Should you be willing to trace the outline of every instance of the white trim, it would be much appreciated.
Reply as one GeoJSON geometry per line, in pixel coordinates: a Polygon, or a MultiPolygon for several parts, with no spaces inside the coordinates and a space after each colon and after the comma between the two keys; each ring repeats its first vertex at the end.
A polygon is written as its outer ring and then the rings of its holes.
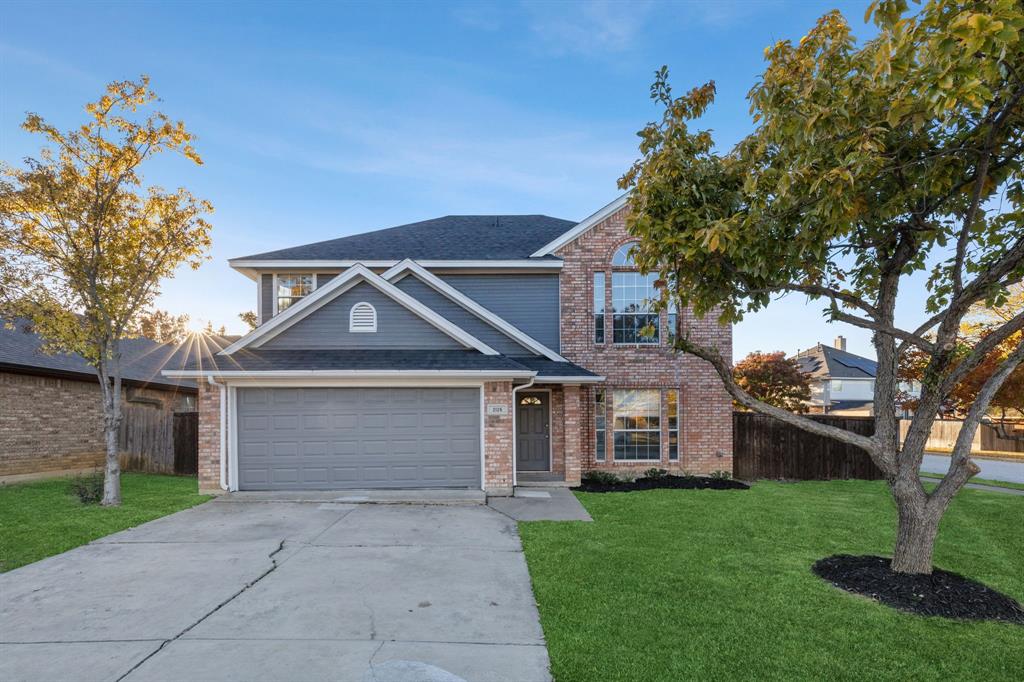
{"type": "Polygon", "coordinates": [[[375,333],[377,330],[377,313],[376,309],[371,303],[364,301],[356,302],[350,309],[349,314],[349,333],[375,333]],[[367,320],[356,320],[357,310],[359,308],[359,315],[365,315],[368,311],[369,317],[367,320]]]}
{"type": "MultiPolygon", "coordinates": [[[[548,418],[548,444],[549,462],[548,469],[540,471],[538,473],[551,473],[553,466],[553,449],[552,442],[553,438],[552,389],[548,388],[537,388],[534,386],[529,389],[517,394],[521,396],[525,393],[531,393],[538,392],[547,393],[548,418]]],[[[513,430],[513,459],[517,461],[518,453],[518,433],[513,430]]],[[[517,412],[519,407],[518,398],[513,398],[513,409],[517,412]]]]}
{"type": "Polygon", "coordinates": [[[257,347],[321,307],[360,281],[364,281],[394,300],[433,326],[467,347],[477,350],[486,355],[499,355],[496,351],[472,335],[453,324],[361,264],[355,264],[345,272],[331,279],[325,286],[315,290],[289,307],[283,312],[221,351],[219,355],[229,355],[250,345],[257,347]]]}
{"type": "Polygon", "coordinates": [[[565,358],[553,350],[523,332],[430,272],[414,261],[406,259],[380,275],[393,283],[398,281],[410,273],[414,275],[434,290],[453,301],[528,349],[553,361],[568,362],[565,358]]]}
{"type": "MultiPolygon", "coordinates": [[[[278,294],[278,278],[281,276],[304,276],[309,275],[312,279],[312,287],[309,294],[303,297],[299,297],[300,301],[315,292],[317,288],[317,273],[305,271],[299,272],[278,272],[272,273],[272,318],[277,317],[279,313],[278,304],[279,295],[278,294]]],[[[293,303],[290,308],[298,303],[293,303]]]]}
{"type": "Polygon", "coordinates": [[[512,476],[513,492],[518,483],[516,440],[516,396],[518,391],[527,389],[534,385],[534,377],[528,383],[518,386],[512,387],[512,404],[511,408],[512,416],[512,476]]]}
{"type": "Polygon", "coordinates": [[[229,457],[230,466],[229,491],[239,491],[238,457],[238,433],[240,426],[238,423],[239,413],[237,406],[237,388],[230,385],[228,395],[229,422],[233,425],[229,432],[229,457]]]}
{"type": "Polygon", "coordinates": [[[486,419],[485,400],[485,384],[481,383],[479,387],[480,399],[480,489],[486,492],[485,483],[486,483],[485,476],[486,469],[485,454],[486,443],[485,432],[486,419]]]}
{"type": "Polygon", "coordinates": [[[600,383],[605,381],[607,377],[601,376],[536,376],[536,383],[550,383],[569,384],[600,383]]]}
{"type": "Polygon", "coordinates": [[[247,379],[272,378],[401,378],[411,379],[445,377],[473,377],[486,379],[493,378],[529,378],[537,376],[535,371],[525,370],[281,370],[259,371],[230,370],[226,371],[216,370],[165,370],[163,374],[175,378],[195,378],[214,377],[247,379]]]}
{"type": "Polygon", "coordinates": [[[531,254],[533,258],[551,255],[560,248],[571,242],[596,225],[625,206],[628,200],[628,193],[619,197],[579,223],[571,229],[531,254]]]}

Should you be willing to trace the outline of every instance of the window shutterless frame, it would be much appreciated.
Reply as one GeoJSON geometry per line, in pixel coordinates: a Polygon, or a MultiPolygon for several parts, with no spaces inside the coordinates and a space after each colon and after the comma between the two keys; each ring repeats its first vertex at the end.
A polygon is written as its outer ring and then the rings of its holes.
{"type": "Polygon", "coordinates": [[[595,389],[594,406],[595,436],[595,461],[602,462],[606,460],[607,444],[606,435],[607,405],[604,389],[595,389]]]}
{"type": "Polygon", "coordinates": [[[605,272],[595,272],[593,275],[593,304],[594,326],[594,344],[605,344],[605,272]]]}
{"type": "Polygon", "coordinates": [[[315,274],[307,272],[308,273],[275,273],[273,277],[273,315],[275,316],[305,296],[313,292],[317,287],[315,274]],[[282,287],[287,287],[288,293],[282,294],[282,287]],[[288,301],[282,308],[281,301],[288,301]]]}

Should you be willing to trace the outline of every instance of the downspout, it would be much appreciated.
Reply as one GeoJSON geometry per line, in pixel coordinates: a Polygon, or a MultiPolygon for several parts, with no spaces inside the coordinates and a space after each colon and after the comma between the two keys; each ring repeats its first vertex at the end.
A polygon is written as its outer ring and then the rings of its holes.
{"type": "Polygon", "coordinates": [[[512,413],[512,469],[513,491],[517,484],[517,452],[516,425],[517,403],[516,393],[521,390],[532,387],[535,384],[536,374],[530,378],[528,383],[512,388],[512,403],[511,407],[512,413]]]}
{"type": "Polygon", "coordinates": [[[220,422],[219,435],[220,486],[224,491],[228,490],[226,453],[226,440],[227,436],[226,432],[227,418],[226,395],[226,386],[222,383],[215,381],[212,374],[206,376],[209,384],[218,386],[219,390],[220,422]]]}

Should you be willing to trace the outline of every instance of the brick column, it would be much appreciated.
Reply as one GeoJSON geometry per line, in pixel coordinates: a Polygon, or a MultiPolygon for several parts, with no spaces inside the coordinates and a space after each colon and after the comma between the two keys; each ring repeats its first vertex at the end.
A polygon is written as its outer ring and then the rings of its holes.
{"type": "Polygon", "coordinates": [[[512,383],[505,381],[499,382],[486,382],[484,386],[484,489],[487,494],[493,496],[507,496],[513,493],[513,481],[512,470],[513,466],[512,399],[512,383]],[[487,415],[487,408],[492,405],[505,405],[505,415],[487,415]]]}
{"type": "Polygon", "coordinates": [[[581,477],[582,445],[582,439],[587,437],[582,420],[582,392],[579,386],[567,385],[564,389],[564,455],[565,481],[573,485],[579,485],[581,477]]]}
{"type": "Polygon", "coordinates": [[[200,492],[207,494],[220,494],[224,492],[220,485],[220,397],[221,387],[200,380],[197,404],[198,413],[198,479],[200,492]]]}

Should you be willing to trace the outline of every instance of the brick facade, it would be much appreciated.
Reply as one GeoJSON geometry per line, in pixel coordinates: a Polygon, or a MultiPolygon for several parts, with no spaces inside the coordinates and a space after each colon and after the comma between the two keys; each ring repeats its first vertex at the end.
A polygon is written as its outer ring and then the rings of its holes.
{"type": "MultiPolygon", "coordinates": [[[[98,382],[0,371],[0,479],[14,480],[49,474],[87,470],[102,467],[105,459],[105,446],[103,436],[103,417],[100,388],[98,382]]],[[[174,409],[181,402],[181,395],[174,391],[125,386],[122,391],[127,405],[137,400],[154,405],[154,409],[174,409]]]]}
{"type": "MultiPolygon", "coordinates": [[[[695,356],[674,354],[663,345],[617,345],[612,343],[611,309],[612,255],[622,245],[632,240],[625,228],[626,208],[612,215],[557,252],[565,261],[560,277],[562,356],[607,378],[603,386],[581,388],[579,446],[581,470],[601,469],[642,471],[653,466],[696,473],[708,473],[718,470],[732,471],[731,401],[712,367],[695,356]],[[611,448],[613,440],[612,393],[615,389],[659,389],[662,397],[662,453],[660,462],[615,462],[611,448]],[[604,463],[594,459],[594,394],[598,389],[606,392],[608,450],[604,463]],[[680,458],[678,462],[668,461],[668,431],[665,390],[679,390],[680,422],[679,426],[680,458]],[[604,345],[594,343],[593,294],[593,276],[595,272],[605,272],[605,292],[606,328],[604,345]]],[[[731,357],[731,328],[709,318],[699,319],[687,311],[681,311],[683,323],[696,343],[717,346],[725,357],[731,357]]],[[[664,340],[667,331],[663,313],[659,337],[664,340]]]]}
{"type": "Polygon", "coordinates": [[[221,386],[203,382],[199,383],[198,407],[198,475],[200,492],[206,494],[219,494],[224,492],[220,480],[220,431],[221,427],[220,414],[221,386]]]}
{"type": "Polygon", "coordinates": [[[493,495],[511,495],[513,486],[513,474],[512,383],[504,382],[488,382],[484,385],[484,488],[487,493],[493,495]],[[505,414],[499,415],[486,414],[492,405],[505,407],[505,414]]]}

